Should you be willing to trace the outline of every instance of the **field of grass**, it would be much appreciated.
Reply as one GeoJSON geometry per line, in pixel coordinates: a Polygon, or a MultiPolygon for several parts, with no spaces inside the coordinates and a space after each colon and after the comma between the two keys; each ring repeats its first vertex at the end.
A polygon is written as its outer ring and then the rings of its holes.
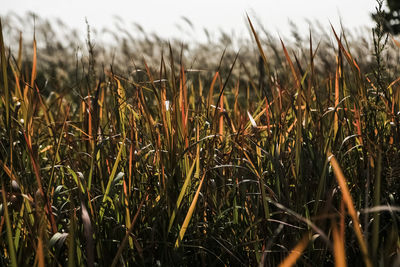
{"type": "Polygon", "coordinates": [[[360,38],[340,29],[328,29],[327,33],[310,33],[307,37],[295,36],[295,41],[288,43],[273,38],[259,26],[248,20],[252,41],[240,41],[240,51],[231,48],[233,41],[226,35],[208,44],[187,45],[150,36],[135,41],[127,32],[115,33],[118,46],[113,47],[95,45],[88,29],[85,49],[75,49],[72,39],[60,39],[45,21],[37,20],[34,40],[28,42],[13,30],[13,21],[2,20],[0,40],[0,177],[1,181],[0,264],[12,266],[271,266],[334,266],[397,266],[400,262],[399,216],[400,168],[400,41],[383,33],[380,25],[360,38]]]}

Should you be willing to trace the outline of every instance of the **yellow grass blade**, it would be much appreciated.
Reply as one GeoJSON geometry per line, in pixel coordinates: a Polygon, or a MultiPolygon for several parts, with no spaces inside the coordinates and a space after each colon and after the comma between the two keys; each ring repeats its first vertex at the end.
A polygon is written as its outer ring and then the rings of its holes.
{"type": "Polygon", "coordinates": [[[118,105],[119,104],[118,108],[120,116],[121,124],[121,129],[123,133],[125,133],[125,129],[126,107],[127,106],[126,101],[126,93],[124,88],[121,84],[120,80],[115,77],[114,78],[117,83],[118,105]]]}
{"type": "Polygon", "coordinates": [[[32,65],[31,82],[31,88],[34,88],[36,77],[37,58],[37,49],[36,40],[34,36],[33,45],[33,58],[32,65]]]}
{"type": "Polygon", "coordinates": [[[186,178],[183,185],[177,200],[176,206],[171,216],[168,228],[168,233],[170,232],[170,228],[171,229],[177,212],[180,206],[182,200],[186,192],[186,190],[188,186],[191,179],[190,179],[195,166],[196,161],[194,161],[189,171],[186,176],[186,178]]]}
{"type": "Polygon", "coordinates": [[[206,173],[205,171],[198,187],[188,211],[183,223],[177,239],[176,240],[175,244],[175,248],[178,248],[184,236],[192,216],[197,203],[198,198],[206,173]]]}

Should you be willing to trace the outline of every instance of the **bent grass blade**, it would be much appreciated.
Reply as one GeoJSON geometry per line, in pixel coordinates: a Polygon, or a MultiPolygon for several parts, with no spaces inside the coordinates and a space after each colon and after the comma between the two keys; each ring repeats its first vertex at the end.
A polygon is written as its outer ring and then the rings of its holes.
{"type": "Polygon", "coordinates": [[[357,213],[355,208],[353,202],[349,189],[347,185],[347,181],[334,155],[329,153],[328,159],[329,158],[337,181],[340,187],[343,196],[343,200],[351,217],[353,222],[353,226],[363,257],[365,263],[367,267],[372,267],[372,264],[368,255],[368,249],[365,241],[363,235],[357,213]]]}

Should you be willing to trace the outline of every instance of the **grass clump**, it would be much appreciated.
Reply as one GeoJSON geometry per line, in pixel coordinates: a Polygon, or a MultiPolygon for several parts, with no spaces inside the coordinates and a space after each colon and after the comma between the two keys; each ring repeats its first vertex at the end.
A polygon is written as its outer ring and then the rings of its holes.
{"type": "MultiPolygon", "coordinates": [[[[117,56],[93,45],[90,29],[87,40],[88,53],[79,58],[62,42],[57,45],[50,40],[38,53],[38,34],[30,51],[21,36],[16,44],[5,45],[1,37],[0,168],[2,198],[0,232],[1,263],[5,265],[103,266],[182,265],[210,266],[231,265],[290,266],[296,262],[301,265],[391,265],[399,262],[399,189],[398,176],[400,168],[400,98],[396,64],[390,59],[399,52],[396,39],[387,39],[377,26],[372,50],[367,41],[349,40],[347,35],[332,30],[333,43],[325,36],[316,44],[311,33],[307,40],[298,40],[297,44],[308,42],[305,46],[285,46],[268,35],[261,37],[249,18],[254,44],[246,45],[238,54],[231,49],[207,48],[200,44],[191,49],[172,41],[157,49],[157,39],[141,41],[124,39],[117,56]],[[143,54],[159,49],[155,56],[143,61],[130,47],[137,46],[143,54]],[[197,58],[185,59],[190,50],[197,58]]],[[[12,24],[6,24],[7,33],[12,24]]]]}

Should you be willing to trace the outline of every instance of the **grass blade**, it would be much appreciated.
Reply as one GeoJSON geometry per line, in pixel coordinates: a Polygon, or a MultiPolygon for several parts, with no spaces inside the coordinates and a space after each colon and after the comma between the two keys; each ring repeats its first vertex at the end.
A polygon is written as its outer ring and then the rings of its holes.
{"type": "Polygon", "coordinates": [[[250,19],[248,15],[246,14],[248,22],[254,37],[257,44],[258,49],[261,56],[263,60],[265,68],[268,78],[270,77],[270,71],[267,59],[263,50],[262,47],[261,43],[257,34],[250,19]]]}
{"type": "Polygon", "coordinates": [[[120,245],[116,254],[111,265],[111,267],[115,267],[118,263],[118,261],[128,241],[129,237],[132,232],[139,215],[145,200],[146,200],[148,196],[146,195],[145,195],[141,202],[135,215],[133,219],[127,232],[126,233],[124,238],[120,245]]]}
{"type": "Polygon", "coordinates": [[[342,240],[341,236],[337,228],[336,223],[333,223],[332,227],[333,245],[333,249],[335,262],[335,266],[340,267],[345,267],[347,266],[346,261],[346,256],[345,249],[344,244],[345,246],[345,240],[342,240]]]}
{"type": "Polygon", "coordinates": [[[15,249],[12,234],[12,226],[11,226],[9,213],[7,205],[6,195],[5,191],[4,182],[2,182],[2,198],[5,222],[6,222],[6,230],[8,245],[8,252],[11,262],[11,266],[14,267],[18,267],[17,263],[15,249]]]}
{"type": "Polygon", "coordinates": [[[297,89],[297,100],[296,98],[297,106],[297,113],[296,144],[295,151],[296,149],[295,160],[296,178],[299,178],[300,172],[299,174],[301,162],[301,155],[302,133],[302,126],[303,122],[302,113],[302,97],[301,82],[295,69],[292,61],[290,58],[286,48],[282,40],[281,39],[281,44],[287,61],[290,67],[297,89]]]}
{"type": "Polygon", "coordinates": [[[102,206],[99,213],[100,218],[100,222],[102,221],[105,210],[105,208],[104,206],[107,199],[108,195],[110,191],[111,185],[115,177],[116,172],[118,168],[119,164],[121,160],[122,151],[124,150],[125,146],[124,147],[125,141],[125,137],[124,137],[119,149],[119,151],[115,161],[105,190],[102,201],[102,206]]]}
{"type": "Polygon", "coordinates": [[[343,200],[352,219],[353,223],[354,230],[363,256],[364,261],[367,267],[373,267],[369,257],[368,250],[366,243],[363,236],[358,217],[350,192],[347,185],[347,181],[334,155],[330,154],[328,158],[329,158],[332,167],[337,181],[340,187],[343,196],[343,200]]]}
{"type": "Polygon", "coordinates": [[[179,209],[183,198],[186,192],[188,186],[191,179],[192,173],[194,169],[196,162],[195,160],[186,176],[186,178],[183,185],[177,200],[176,205],[171,216],[169,223],[168,229],[168,233],[169,233],[172,227],[176,214],[177,213],[179,209]]]}
{"type": "Polygon", "coordinates": [[[6,123],[8,129],[10,126],[10,94],[8,86],[7,66],[5,54],[5,50],[2,30],[3,32],[1,20],[0,18],[0,47],[1,65],[3,77],[4,95],[4,101],[3,105],[5,106],[6,114],[6,123]]]}
{"type": "Polygon", "coordinates": [[[176,240],[175,244],[175,248],[179,248],[181,241],[182,241],[185,234],[188,226],[193,214],[195,208],[197,203],[198,198],[206,173],[207,172],[205,172],[202,177],[197,190],[195,194],[191,204],[185,218],[180,230],[178,238],[176,240]]]}
{"type": "MultiPolygon", "coordinates": [[[[378,153],[376,161],[376,171],[374,189],[374,194],[373,203],[374,207],[380,206],[381,190],[381,185],[382,163],[382,154],[381,150],[378,150],[377,154],[378,153]]],[[[381,213],[377,212],[373,214],[372,236],[372,255],[374,260],[378,259],[377,258],[378,249],[379,245],[379,236],[380,214],[381,213]]]]}
{"type": "Polygon", "coordinates": [[[298,243],[291,251],[289,255],[284,259],[284,261],[279,264],[279,267],[288,267],[293,266],[300,257],[307,246],[310,240],[310,233],[306,233],[303,237],[298,243]]]}

